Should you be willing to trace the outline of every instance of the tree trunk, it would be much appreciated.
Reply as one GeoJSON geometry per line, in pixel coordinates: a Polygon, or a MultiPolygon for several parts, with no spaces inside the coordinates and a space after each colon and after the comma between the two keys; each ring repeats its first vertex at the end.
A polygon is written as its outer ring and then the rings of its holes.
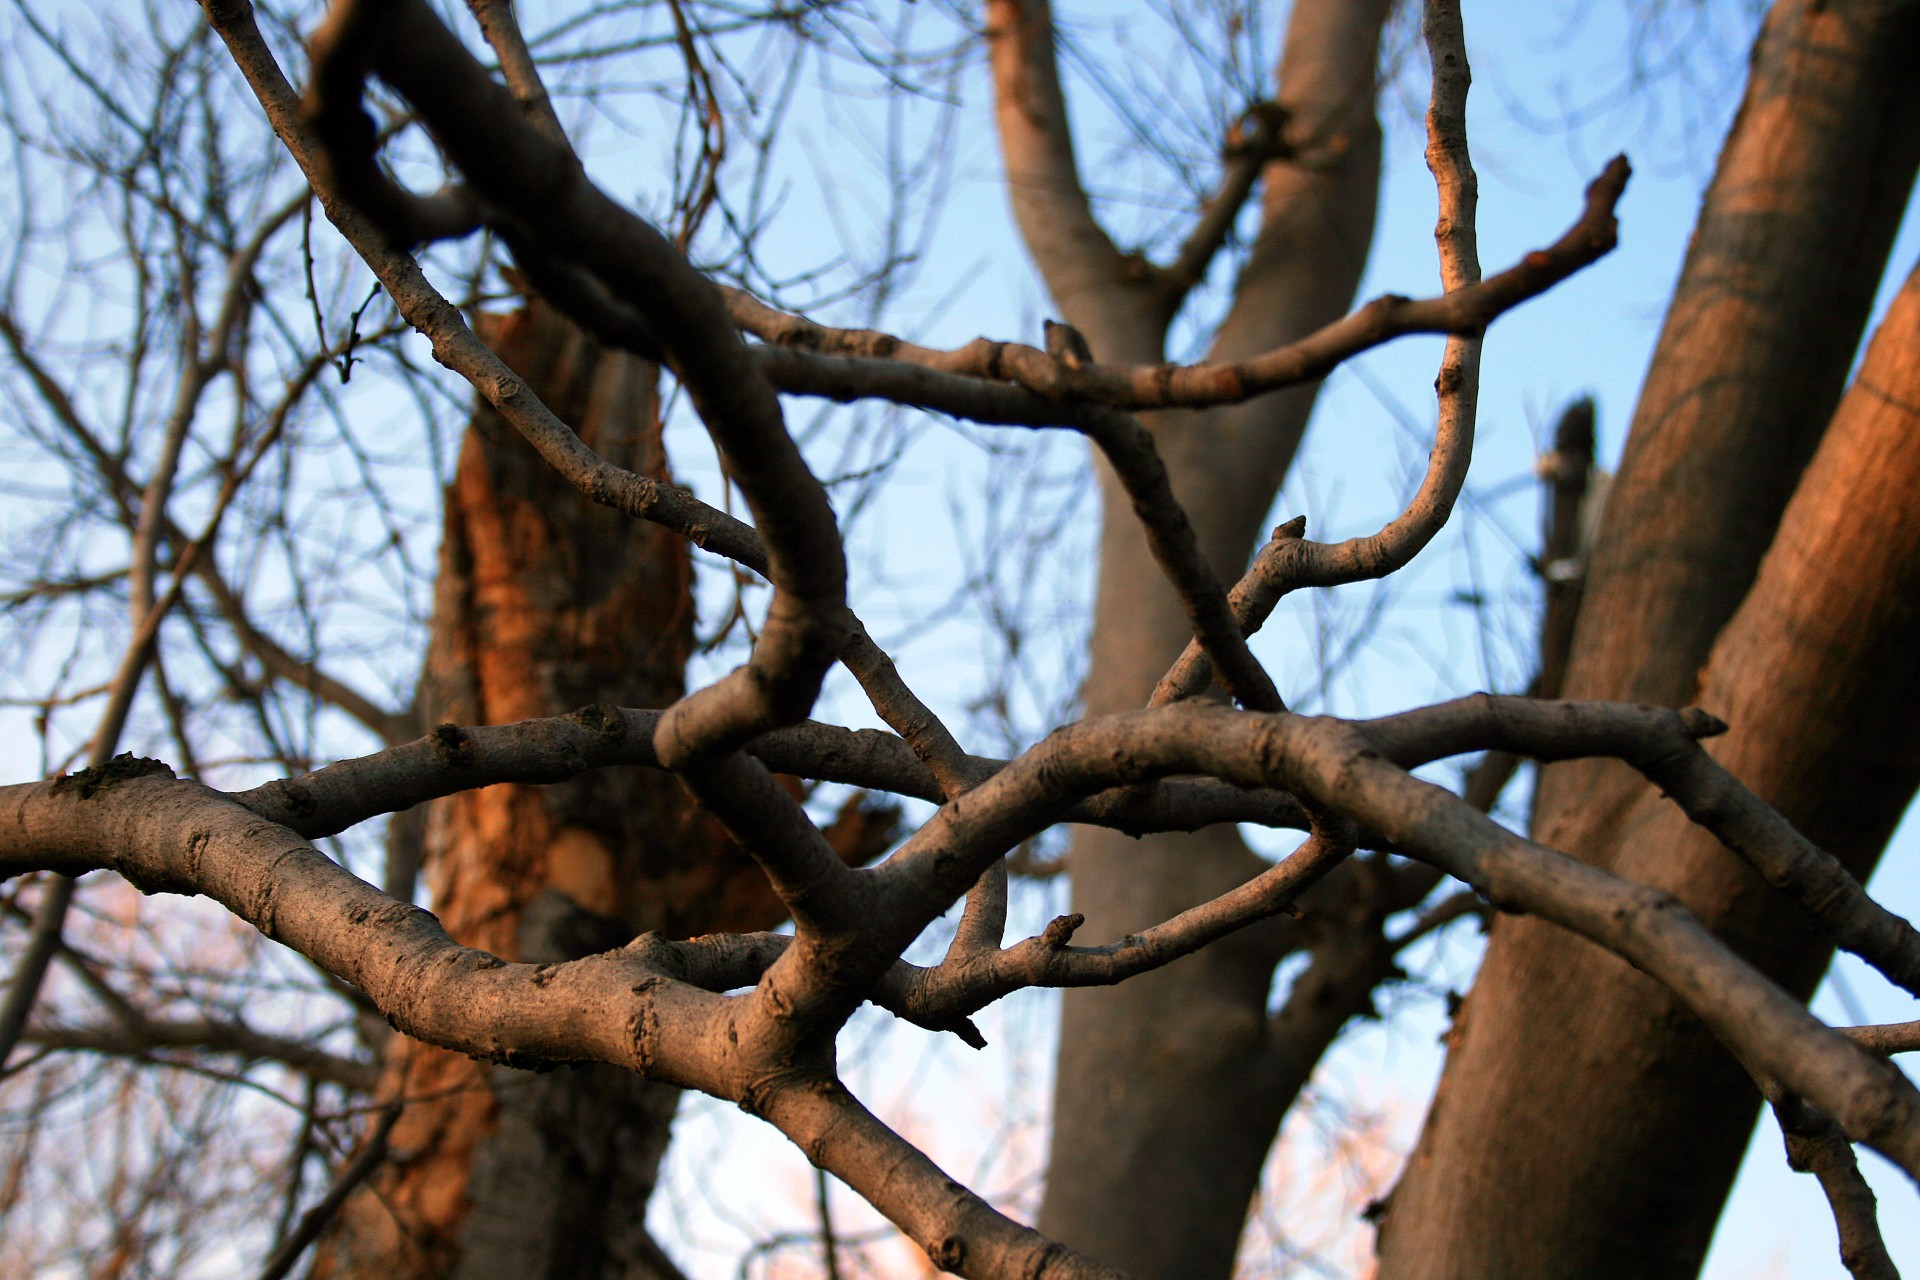
{"type": "MultiPolygon", "coordinates": [[[[1912,487],[1920,482],[1912,405],[1920,402],[1920,299],[1910,281],[1838,415],[1832,413],[1920,158],[1920,5],[1808,4],[1793,0],[1771,13],[1756,48],[1747,95],[1709,191],[1605,517],[1567,679],[1567,696],[1704,704],[1734,726],[1713,751],[1739,777],[1864,878],[1913,791],[1914,727],[1890,720],[1914,690],[1913,591],[1920,562],[1912,487]]],[[[1571,935],[1526,919],[1501,919],[1475,988],[1454,1027],[1444,1081],[1381,1230],[1381,1276],[1690,1276],[1698,1270],[1757,1112],[1759,1096],[1713,1039],[1658,986],[1571,935]]],[[[1542,777],[1535,832],[1545,842],[1669,891],[1790,989],[1807,996],[1827,962],[1829,947],[1735,858],[1690,827],[1622,765],[1557,764],[1542,777]]]]}
{"type": "MultiPolygon", "coordinates": [[[[1282,1115],[1320,1054],[1300,1052],[1299,1034],[1325,1045],[1380,978],[1346,975],[1339,1016],[1280,1026],[1267,1016],[1268,991],[1287,930],[1278,924],[1245,931],[1177,964],[1116,987],[1065,992],[1042,1232],[1147,1280],[1229,1276],[1247,1209],[1282,1115]]],[[[1373,104],[1379,36],[1388,4],[1339,2],[1295,6],[1278,77],[1289,141],[1317,162],[1271,164],[1265,174],[1261,231],[1211,355],[1231,360],[1284,343],[1340,315],[1349,306],[1370,245],[1378,186],[1379,134],[1373,104]]],[[[1243,570],[1311,410],[1317,387],[1308,386],[1214,413],[1157,415],[1149,425],[1215,571],[1231,582],[1243,570]]],[[[1080,937],[1100,943],[1166,919],[1245,880],[1263,866],[1230,827],[1137,840],[1109,831],[1081,829],[1071,850],[1072,906],[1088,918],[1080,937]]],[[[1104,526],[1086,710],[1093,715],[1140,706],[1191,636],[1190,623],[1152,559],[1126,498],[1103,465],[1104,526]]],[[[1102,351],[1100,337],[1116,328],[1111,317],[1081,314],[1056,286],[1056,300],[1104,358],[1159,359],[1163,321],[1150,353],[1102,351]]]]}
{"type": "MultiPolygon", "coordinates": [[[[644,1216],[677,1101],[677,1091],[604,1065],[544,1074],[482,1064],[395,1036],[385,1086],[411,1101],[390,1139],[395,1161],[345,1212],[315,1271],[319,1276],[505,1279],[676,1276],[643,1228],[644,1216]]],[[[446,502],[445,534],[422,700],[425,723],[500,724],[599,704],[661,708],[680,696],[694,629],[687,545],[662,529],[589,503],[486,407],[474,416],[446,502]]],[[[551,787],[499,785],[437,801],[427,817],[426,870],[434,907],[455,939],[516,961],[562,961],[619,945],[648,928],[674,934],[770,927],[782,914],[756,867],[659,771],[609,768],[551,787]]],[[[537,301],[515,315],[484,317],[480,334],[591,447],[618,465],[664,479],[654,367],[627,354],[602,352],[569,322],[537,301]]]]}

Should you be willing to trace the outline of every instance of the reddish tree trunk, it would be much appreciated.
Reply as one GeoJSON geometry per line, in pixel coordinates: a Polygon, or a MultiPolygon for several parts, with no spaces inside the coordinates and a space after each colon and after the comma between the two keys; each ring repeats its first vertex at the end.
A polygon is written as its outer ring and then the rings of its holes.
{"type": "MultiPolygon", "coordinates": [[[[1566,696],[1705,704],[1734,725],[1714,752],[1763,797],[1864,877],[1912,792],[1913,730],[1886,721],[1913,689],[1913,430],[1916,304],[1910,284],[1823,441],[1920,157],[1920,5],[1786,3],[1776,6],[1757,45],[1749,89],[1704,208],[1608,508],[1567,679],[1566,696]]],[[[1448,1066],[1419,1145],[1392,1200],[1381,1238],[1382,1276],[1688,1276],[1699,1268],[1760,1101],[1732,1061],[1659,987],[1567,933],[1524,919],[1502,919],[1452,1037],[1448,1066]]],[[[1573,764],[1545,771],[1535,829],[1541,840],[1668,891],[1793,990],[1808,995],[1827,961],[1828,947],[1731,855],[1687,826],[1622,765],[1573,764]]]]}
{"type": "MultiPolygon", "coordinates": [[[[347,1212],[324,1252],[318,1275],[360,1277],[643,1277],[675,1274],[642,1227],[678,1092],[603,1065],[543,1075],[486,1065],[397,1037],[389,1052],[388,1085],[411,1101],[390,1139],[397,1158],[347,1212]]],[[[475,413],[446,502],[445,534],[422,701],[425,723],[500,724],[598,704],[660,708],[680,696],[694,629],[687,545],[662,529],[589,503],[486,407],[475,413]]],[[[659,771],[609,768],[552,787],[494,786],[435,803],[426,826],[426,871],[434,908],[456,940],[514,960],[564,960],[618,945],[649,928],[673,934],[768,927],[782,916],[758,869],[659,771]]],[[[513,316],[483,317],[482,336],[591,447],[620,466],[665,479],[654,367],[629,355],[606,352],[538,301],[513,316]]]]}

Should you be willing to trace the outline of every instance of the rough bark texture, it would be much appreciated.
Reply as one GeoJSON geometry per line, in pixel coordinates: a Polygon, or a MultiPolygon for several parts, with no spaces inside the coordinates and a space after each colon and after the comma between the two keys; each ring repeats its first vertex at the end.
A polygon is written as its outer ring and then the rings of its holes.
{"type": "MultiPolygon", "coordinates": [[[[1040,1231],[1147,1280],[1228,1276],[1251,1196],[1281,1117],[1318,1055],[1299,1052],[1298,1027],[1270,1025],[1266,1004],[1282,931],[1276,926],[1248,930],[1170,968],[1112,989],[1068,991],[1064,1003],[1047,1193],[1039,1222],[1040,1231]]],[[[1272,163],[1265,172],[1261,232],[1211,356],[1230,359],[1282,344],[1342,313],[1351,301],[1370,243],[1378,183],[1379,131],[1374,116],[1375,68],[1385,3],[1301,3],[1294,9],[1279,76],[1288,140],[1314,164],[1272,163]]],[[[1280,479],[1298,444],[1317,389],[1309,385],[1214,413],[1158,415],[1150,422],[1173,481],[1216,572],[1231,581],[1245,566],[1280,479]]],[[[1243,881],[1263,866],[1229,826],[1189,835],[1156,835],[1140,840],[1083,828],[1072,847],[1073,909],[1088,917],[1081,937],[1104,942],[1168,917],[1243,881]]],[[[1101,467],[1105,511],[1087,712],[1097,714],[1140,706],[1191,637],[1191,626],[1148,552],[1144,534],[1108,469],[1101,467]]],[[[1081,314],[1086,286],[1067,292],[1048,270],[1057,303],[1088,336],[1098,358],[1157,359],[1165,320],[1148,315],[1129,328],[1110,314],[1081,314]],[[1152,352],[1133,351],[1141,327],[1151,334],[1152,352]]],[[[1314,1027],[1306,1038],[1328,1040],[1347,1016],[1343,1010],[1331,1028],[1314,1027]]],[[[1336,984],[1370,990],[1371,980],[1347,973],[1336,984]]],[[[1046,270],[1045,238],[1028,242],[1046,270]]]]}
{"type": "MultiPolygon", "coordinates": [[[[1832,412],[1920,158],[1920,5],[1781,3],[1768,19],[1754,54],[1751,84],[1705,204],[1606,514],[1567,679],[1566,696],[1702,704],[1734,725],[1713,753],[1798,827],[1864,877],[1913,790],[1913,732],[1888,720],[1913,692],[1913,427],[1916,303],[1910,283],[1837,417],[1832,412]]],[[[1699,1267],[1757,1110],[1758,1094],[1701,1027],[1654,984],[1578,940],[1532,920],[1503,919],[1452,1038],[1448,1068],[1415,1156],[1393,1196],[1381,1239],[1383,1276],[1691,1276],[1699,1267]]],[[[1669,891],[1792,990],[1808,995],[1828,959],[1828,947],[1730,855],[1692,833],[1624,766],[1556,764],[1543,777],[1535,831],[1540,840],[1669,891]]]]}
{"type": "MultiPolygon", "coordinates": [[[[678,1093],[604,1065],[542,1075],[481,1063],[397,1037],[391,1046],[387,1084],[412,1100],[390,1139],[399,1158],[350,1209],[325,1252],[319,1274],[375,1277],[625,1277],[675,1274],[641,1226],[678,1093]]],[[[488,408],[473,418],[447,498],[441,566],[422,703],[425,723],[503,724],[595,704],[661,708],[680,696],[694,629],[686,544],[660,528],[587,503],[488,408]]],[[[493,786],[436,802],[428,812],[426,869],[434,907],[455,939],[514,961],[561,961],[616,946],[647,928],[681,936],[714,928],[761,928],[781,917],[764,879],[663,772],[605,769],[553,787],[493,786]]],[[[480,334],[593,449],[616,464],[664,480],[653,367],[627,354],[604,353],[568,322],[538,302],[512,316],[486,317],[480,334]]]]}

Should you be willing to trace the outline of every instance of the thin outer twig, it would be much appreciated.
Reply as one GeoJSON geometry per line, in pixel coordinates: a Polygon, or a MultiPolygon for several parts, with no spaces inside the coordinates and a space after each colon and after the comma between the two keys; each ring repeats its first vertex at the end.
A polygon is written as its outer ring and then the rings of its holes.
{"type": "MultiPolygon", "coordinates": [[[[88,749],[88,768],[105,767],[117,750],[139,688],[152,661],[161,626],[182,595],[187,575],[212,545],[231,502],[251,468],[228,474],[202,534],[179,555],[168,590],[156,599],[153,590],[159,543],[182,449],[193,420],[193,410],[214,371],[198,357],[199,331],[190,319],[182,340],[186,344],[187,360],[155,472],[142,492],[130,577],[131,606],[136,625],[111,684],[106,707],[88,749]]],[[[20,1042],[55,955],[60,951],[64,926],[77,886],[74,880],[57,872],[50,877],[10,985],[0,1005],[0,1068],[20,1042]]]]}
{"type": "Polygon", "coordinates": [[[113,1056],[145,1057],[160,1049],[190,1049],[216,1054],[232,1054],[248,1061],[269,1061],[279,1063],[314,1080],[337,1084],[350,1089],[371,1090],[380,1078],[378,1065],[337,1057],[305,1041],[260,1032],[238,1020],[164,1021],[136,1013],[132,1023],[117,1019],[113,1026],[29,1027],[23,1037],[24,1042],[64,1050],[80,1050],[113,1056]]]}
{"type": "Polygon", "coordinates": [[[357,1187],[376,1171],[386,1158],[388,1138],[403,1109],[398,1101],[386,1106],[368,1139],[341,1172],[323,1198],[303,1214],[293,1232],[277,1246],[261,1270],[258,1280],[283,1280],[308,1246],[314,1242],[357,1187]]]}
{"type": "Polygon", "coordinates": [[[1853,1148],[1839,1125],[1763,1073],[1750,1071],[1755,1083],[1767,1101],[1782,1132],[1789,1168],[1816,1177],[1835,1222],[1841,1261],[1854,1280],[1900,1280],[1900,1274],[1887,1251],[1879,1224],[1875,1194],[1861,1173],[1853,1148]]]}

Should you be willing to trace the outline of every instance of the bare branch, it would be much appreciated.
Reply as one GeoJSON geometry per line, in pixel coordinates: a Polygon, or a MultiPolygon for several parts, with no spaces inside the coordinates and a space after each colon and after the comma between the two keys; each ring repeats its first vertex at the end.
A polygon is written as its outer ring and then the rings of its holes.
{"type": "Polygon", "coordinates": [[[1492,276],[1422,300],[1386,294],[1298,341],[1241,361],[1188,365],[1095,363],[1072,368],[1035,347],[982,339],[953,351],[936,351],[869,331],[833,330],[731,297],[734,320],[770,344],[756,355],[782,390],[840,400],[875,396],[983,421],[1058,422],[1076,406],[1095,404],[1133,411],[1174,407],[1197,408],[1239,403],[1272,391],[1317,380],[1347,359],[1398,337],[1419,333],[1472,335],[1483,330],[1502,314],[1550,289],[1613,250],[1618,232],[1614,211],[1632,170],[1623,156],[1614,158],[1587,190],[1585,209],[1559,241],[1492,276]],[[984,397],[967,379],[1012,383],[1031,395],[997,400],[984,397]]]}
{"type": "MultiPolygon", "coordinates": [[[[559,472],[591,500],[674,530],[697,546],[754,567],[766,565],[765,552],[751,527],[691,497],[676,487],[613,466],[587,448],[466,325],[457,309],[433,288],[411,257],[389,250],[372,223],[345,204],[320,180],[314,189],[328,215],[381,281],[404,318],[432,341],[436,359],[465,378],[559,472]]],[[[299,102],[258,29],[250,6],[231,0],[210,0],[202,6],[262,105],[272,126],[311,182],[322,179],[321,161],[299,115],[299,102]]]]}
{"type": "Polygon", "coordinates": [[[1910,1170],[1920,1169],[1920,1095],[1896,1072],[1829,1029],[1713,939],[1663,894],[1632,885],[1503,831],[1448,793],[1412,778],[1385,757],[1371,732],[1393,739],[1395,724],[1372,729],[1298,716],[1257,716],[1189,704],[1091,721],[1060,733],[948,806],[874,876],[861,939],[841,938],[830,978],[817,969],[822,954],[802,937],[774,962],[747,1006],[686,987],[638,947],[557,966],[508,965],[449,943],[430,917],[353,879],[293,837],[206,788],[158,776],[144,763],[8,790],[0,867],[111,865],[147,889],[205,891],[257,927],[357,983],[411,1035],[492,1058],[599,1059],[738,1099],[791,1128],[774,1113],[817,1090],[769,1089],[748,1063],[783,1043],[765,1018],[804,997],[820,1016],[886,971],[902,947],[1024,832],[1080,793],[1169,773],[1204,772],[1245,785],[1283,784],[1389,835],[1404,849],[1469,882],[1500,907],[1536,912],[1614,950],[1666,984],[1743,1057],[1910,1170]],[[798,989],[768,985],[783,974],[813,979],[798,989]]]}
{"type": "MultiPolygon", "coordinates": [[[[337,762],[304,777],[275,780],[234,797],[259,815],[317,840],[372,818],[474,787],[505,783],[561,782],[591,768],[619,765],[662,767],[653,739],[660,711],[592,706],[565,716],[501,726],[440,726],[424,738],[370,755],[337,762]]],[[[1060,820],[1107,826],[1135,835],[1154,830],[1190,830],[1216,823],[1244,821],[1301,830],[1309,823],[1297,800],[1271,789],[1235,787],[1212,780],[1194,778],[1100,792],[1065,809],[1060,820]]],[[[941,784],[904,741],[888,734],[809,722],[757,738],[748,749],[772,771],[941,802],[948,798],[941,784]]],[[[978,780],[997,774],[1008,762],[968,755],[965,775],[978,780]]]]}
{"type": "MultiPolygon", "coordinates": [[[[1244,635],[1249,637],[1258,631],[1293,584],[1285,568],[1290,545],[1302,541],[1306,525],[1305,517],[1295,517],[1275,529],[1269,542],[1256,553],[1252,565],[1229,593],[1229,604],[1244,635]]],[[[1155,688],[1146,705],[1156,707],[1202,694],[1215,678],[1212,664],[1198,642],[1191,642],[1155,688]]]]}
{"type": "Polygon", "coordinates": [[[1059,80],[1050,0],[990,0],[985,13],[994,85],[997,129],[1014,213],[1023,238],[1056,301],[1070,321],[1100,339],[1112,317],[1101,315],[1130,287],[1137,292],[1149,283],[1147,262],[1122,255],[1096,220],[1078,173],[1067,106],[1059,80]],[[1099,330],[1088,323],[1099,318],[1099,330]]]}
{"type": "Polygon", "coordinates": [[[1913,1052],[1920,1052],[1920,1021],[1910,1021],[1904,1023],[1841,1028],[1842,1033],[1868,1051],[1884,1055],[1913,1052]]]}
{"type": "Polygon", "coordinates": [[[1669,795],[1681,809],[1798,905],[1841,946],[1862,957],[1903,988],[1920,995],[1920,930],[1877,904],[1831,855],[1815,846],[1724,769],[1697,742],[1725,731],[1725,725],[1698,708],[1680,712],[1640,706],[1536,701],[1481,695],[1370,723],[1366,732],[1391,759],[1408,766],[1468,750],[1503,749],[1544,761],[1591,755],[1612,755],[1632,765],[1669,795]]]}
{"type": "Polygon", "coordinates": [[[571,147],[543,82],[516,15],[509,0],[469,0],[468,6],[499,60],[503,78],[524,113],[557,145],[571,147]]]}
{"type": "Polygon", "coordinates": [[[772,1098],[764,1116],[800,1148],[814,1164],[833,1173],[898,1226],[943,1271],[984,1280],[1018,1276],[1060,1280],[1126,1280],[1125,1275],[1009,1220],[879,1121],[837,1082],[822,1082],[812,1087],[783,1090],[772,1098]]]}
{"type": "Polygon", "coordinates": [[[902,678],[890,658],[856,621],[852,626],[840,659],[861,684],[877,714],[898,734],[937,781],[943,801],[967,790],[979,778],[969,757],[940,719],[923,703],[902,678]]]}
{"type": "Polygon", "coordinates": [[[330,1054],[306,1041],[261,1032],[240,1021],[204,1019],[188,1021],[160,1020],[142,1016],[136,1021],[93,1026],[29,1026],[22,1038],[24,1042],[67,1051],[83,1051],[121,1057],[150,1057],[158,1050],[202,1050],[213,1054],[237,1056],[244,1061],[272,1061],[317,1080],[367,1092],[379,1083],[379,1066],[330,1054]]]}
{"type": "Polygon", "coordinates": [[[1074,914],[1055,919],[1042,934],[1008,948],[964,952],[929,970],[901,964],[889,972],[881,1003],[923,1025],[941,1025],[985,1007],[1013,991],[1031,987],[1109,986],[1173,962],[1247,925],[1291,910],[1296,898],[1352,852],[1352,845],[1317,833],[1292,854],[1239,887],[1164,922],[1100,947],[1075,947],[1068,944],[1084,918],[1074,914]]]}
{"type": "Polygon", "coordinates": [[[1292,149],[1285,137],[1286,109],[1272,102],[1254,102],[1229,131],[1225,153],[1225,167],[1216,192],[1208,199],[1172,261],[1155,272],[1164,298],[1162,305],[1169,314],[1176,312],[1188,292],[1204,278],[1206,271],[1231,234],[1236,221],[1268,162],[1291,155],[1292,149]]]}
{"type": "Polygon", "coordinates": [[[389,1136],[402,1111],[401,1104],[393,1103],[383,1109],[380,1119],[360,1149],[342,1170],[321,1200],[302,1215],[293,1232],[278,1244],[260,1273],[260,1280],[283,1280],[308,1246],[314,1242],[350,1196],[387,1158],[389,1136]]]}
{"type": "Polygon", "coordinates": [[[1851,1144],[1833,1121],[1764,1078],[1759,1082],[1782,1132],[1789,1166],[1795,1171],[1815,1175],[1827,1199],[1835,1221],[1842,1263],[1855,1280],[1899,1280],[1899,1273],[1887,1251],[1878,1224],[1876,1196],[1860,1172],[1851,1144]]]}

